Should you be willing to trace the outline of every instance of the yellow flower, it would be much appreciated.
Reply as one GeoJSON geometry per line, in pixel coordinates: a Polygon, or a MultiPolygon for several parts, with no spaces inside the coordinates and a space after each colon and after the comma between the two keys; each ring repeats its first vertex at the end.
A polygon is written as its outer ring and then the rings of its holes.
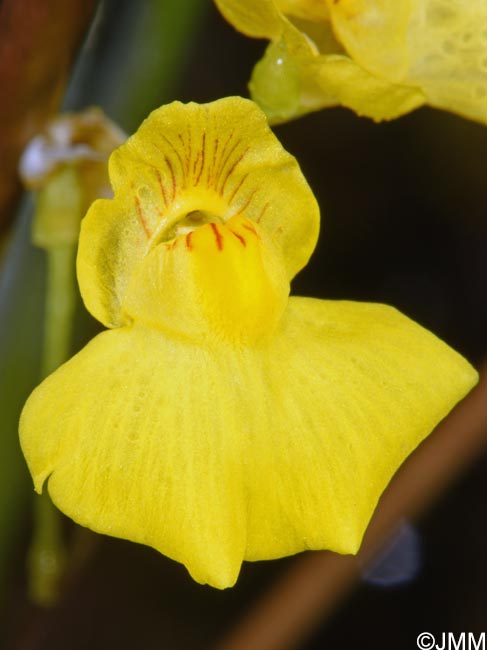
{"type": "Polygon", "coordinates": [[[245,35],[272,40],[263,58],[255,67],[250,85],[252,97],[266,112],[271,121],[280,122],[321,108],[342,105],[377,121],[395,118],[424,104],[454,112],[487,125],[487,1],[477,0],[214,0],[225,18],[245,35]]]}
{"type": "Polygon", "coordinates": [[[264,114],[251,102],[234,96],[205,105],[172,103],[153,112],[136,134],[110,156],[110,172],[115,199],[95,201],[83,222],[78,257],[78,277],[86,307],[109,328],[34,390],[23,411],[20,428],[21,444],[38,492],[46,480],[52,500],[74,520],[97,531],[147,544],[185,565],[195,580],[221,588],[234,584],[243,561],[276,558],[308,549],[332,549],[341,553],[356,553],[379,496],[402,461],[477,381],[477,374],[459,354],[393,309],[382,305],[288,297],[289,281],[306,262],[317,240],[319,214],[317,204],[294,158],[284,151],[268,127],[264,114]]]}

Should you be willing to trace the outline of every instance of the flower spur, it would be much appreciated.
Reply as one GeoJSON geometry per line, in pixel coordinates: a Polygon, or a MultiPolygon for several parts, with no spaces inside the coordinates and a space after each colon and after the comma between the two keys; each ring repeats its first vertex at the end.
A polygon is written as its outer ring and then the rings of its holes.
{"type": "Polygon", "coordinates": [[[437,338],[389,306],[289,297],[289,281],[308,260],[318,236],[318,206],[293,157],[284,151],[268,127],[264,115],[251,101],[228,97],[206,105],[172,103],[153,112],[135,135],[111,155],[110,170],[115,199],[95,201],[83,221],[78,254],[78,277],[85,306],[108,328],[37,387],[25,405],[20,424],[21,444],[38,492],[46,480],[53,503],[76,521],[97,531],[147,544],[185,565],[196,581],[224,589],[236,582],[242,561],[277,558],[308,549],[329,549],[342,553],[355,553],[382,491],[404,459],[477,381],[477,374],[466,361],[437,338]]]}

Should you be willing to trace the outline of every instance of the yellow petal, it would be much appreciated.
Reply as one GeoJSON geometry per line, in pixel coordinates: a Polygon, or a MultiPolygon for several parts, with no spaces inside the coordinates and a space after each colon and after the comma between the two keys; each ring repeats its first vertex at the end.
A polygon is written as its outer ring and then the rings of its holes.
{"type": "Polygon", "coordinates": [[[310,64],[308,74],[313,74],[322,92],[315,92],[315,102],[319,102],[323,106],[329,105],[328,98],[333,95],[338,103],[353,110],[359,115],[367,116],[377,121],[392,119],[409,112],[425,103],[425,97],[420,89],[409,86],[391,83],[384,79],[371,74],[347,56],[333,55],[319,57],[310,64]]]}
{"type": "Polygon", "coordinates": [[[273,41],[264,58],[256,65],[250,86],[252,96],[262,107],[273,123],[281,122],[317,109],[341,104],[376,120],[394,118],[425,103],[454,112],[482,123],[487,124],[487,2],[481,0],[337,0],[216,0],[217,6],[228,21],[245,34],[273,41]],[[331,36],[330,17],[336,39],[331,36]]]}
{"type": "Polygon", "coordinates": [[[123,310],[135,321],[144,323],[169,335],[180,336],[212,344],[215,339],[243,342],[254,342],[267,338],[273,334],[281,318],[287,302],[289,288],[282,256],[278,248],[264,230],[245,217],[237,216],[230,219],[224,224],[212,222],[192,230],[154,248],[135,269],[123,303],[123,310]]]}
{"type": "Polygon", "coordinates": [[[267,433],[252,438],[252,488],[246,559],[269,559],[307,549],[330,549],[343,553],[355,553],[380,495],[401,463],[478,380],[477,373],[464,359],[431,334],[389,306],[291,297],[281,337],[275,339],[275,346],[269,353],[251,414],[251,427],[267,433]],[[269,393],[273,396],[271,405],[266,405],[269,393]]]}
{"type": "Polygon", "coordinates": [[[283,17],[273,0],[215,0],[216,5],[226,20],[242,33],[255,38],[277,38],[281,35],[283,17]]]}
{"type": "Polygon", "coordinates": [[[173,238],[195,210],[223,223],[239,213],[261,225],[271,235],[282,250],[289,279],[306,263],[316,243],[319,225],[319,209],[294,157],[285,152],[269,128],[264,114],[252,101],[232,96],[206,105],[173,103],[155,110],[128,141],[113,153],[110,159],[110,176],[115,195],[113,200],[101,200],[94,203],[82,223],[78,259],[78,277],[84,302],[94,316],[110,328],[124,323],[121,307],[135,267],[159,243],[173,238]]]}
{"type": "Polygon", "coordinates": [[[395,118],[412,110],[425,103],[425,96],[419,89],[392,83],[369,73],[347,56],[334,54],[297,53],[284,37],[280,40],[271,42],[262,58],[254,68],[249,86],[252,97],[266,113],[271,124],[276,124],[322,108],[341,105],[354,110],[357,114],[369,117],[377,121],[395,118]]]}
{"type": "Polygon", "coordinates": [[[377,305],[293,298],[276,336],[265,346],[212,345],[203,347],[140,325],[105,332],[42,383],[29,398],[21,417],[21,444],[39,492],[45,479],[54,502],[73,519],[98,531],[144,543],[185,564],[195,580],[223,588],[234,583],[243,559],[254,560],[279,557],[306,549],[328,548],[343,553],[355,553],[379,496],[401,462],[477,381],[476,373],[466,361],[433,336],[391,308],[377,305]]]}
{"type": "Polygon", "coordinates": [[[327,0],[334,28],[339,39],[355,62],[376,76],[394,83],[420,88],[431,105],[458,113],[468,118],[487,123],[487,3],[483,0],[409,0],[401,2],[394,0],[327,0]]]}
{"type": "Polygon", "coordinates": [[[403,0],[399,2],[392,0],[337,0],[339,1],[327,0],[333,26],[338,38],[352,58],[371,73],[395,83],[404,83],[410,62],[410,53],[406,45],[408,31],[418,0],[403,0]]]}
{"type": "Polygon", "coordinates": [[[204,348],[165,338],[152,330],[140,327],[115,329],[101,334],[38,387],[27,402],[20,424],[21,444],[38,492],[48,476],[49,493],[57,506],[75,521],[96,531],[150,545],[166,555],[185,564],[195,580],[221,588],[231,586],[236,580],[245,549],[246,500],[243,479],[243,437],[233,435],[238,426],[238,411],[229,401],[239,381],[225,374],[225,358],[216,358],[204,348]]]}
{"type": "Polygon", "coordinates": [[[275,3],[278,9],[286,15],[303,20],[317,22],[327,21],[329,18],[329,12],[325,0],[275,0],[275,3]]]}
{"type": "Polygon", "coordinates": [[[323,2],[323,14],[316,24],[312,24],[313,6],[299,1],[294,9],[279,2],[244,2],[240,0],[218,0],[217,4],[225,17],[241,31],[251,36],[263,36],[272,39],[263,57],[255,66],[249,86],[252,97],[262,108],[273,125],[319,109],[339,105],[352,109],[359,114],[378,120],[395,118],[416,108],[425,103],[425,96],[418,87],[392,81],[383,76],[378,76],[346,55],[340,42],[334,38],[330,24],[323,19],[328,10],[323,2]],[[272,19],[266,14],[273,28],[264,29],[265,21],[259,12],[264,5],[267,12],[273,12],[272,19]],[[306,14],[307,20],[290,22],[284,14],[285,10],[291,15],[306,14]]]}

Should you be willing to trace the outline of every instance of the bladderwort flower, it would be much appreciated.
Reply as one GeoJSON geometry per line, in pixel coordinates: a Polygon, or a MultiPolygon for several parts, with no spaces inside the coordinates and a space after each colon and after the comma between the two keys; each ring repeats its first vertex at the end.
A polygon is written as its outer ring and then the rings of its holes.
{"type": "Polygon", "coordinates": [[[305,265],[315,245],[319,226],[319,207],[294,158],[280,147],[261,110],[251,101],[232,96],[206,105],[173,103],[154,111],[131,138],[111,155],[109,167],[115,198],[95,201],[82,223],[77,266],[80,288],[87,309],[108,328],[34,390],[21,414],[20,441],[38,493],[46,480],[53,502],[75,521],[93,530],[143,543],[184,564],[196,581],[224,589],[235,583],[243,560],[275,559],[307,549],[331,549],[340,553],[355,553],[382,492],[403,460],[478,380],[475,370],[449,346],[389,306],[289,297],[289,281],[305,265]]]}
{"type": "Polygon", "coordinates": [[[248,36],[271,40],[263,59],[255,66],[250,85],[252,97],[266,112],[271,122],[278,123],[321,108],[342,105],[377,121],[393,119],[425,104],[456,113],[487,125],[487,3],[483,0],[320,0],[214,0],[221,12],[232,25],[248,36]]]}

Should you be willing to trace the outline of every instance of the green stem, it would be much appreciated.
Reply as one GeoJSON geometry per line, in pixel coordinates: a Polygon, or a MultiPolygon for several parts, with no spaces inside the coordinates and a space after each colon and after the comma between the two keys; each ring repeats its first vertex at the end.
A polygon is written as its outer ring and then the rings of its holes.
{"type": "Polygon", "coordinates": [[[52,372],[68,358],[70,351],[73,314],[75,306],[76,294],[74,276],[74,264],[76,249],[76,244],[63,244],[47,249],[47,282],[46,305],[44,325],[44,345],[42,365],[42,373],[44,377],[52,372]]]}
{"type": "MultiPolygon", "coordinates": [[[[68,357],[72,330],[73,313],[75,305],[74,260],[76,246],[72,244],[64,244],[47,249],[47,281],[44,340],[42,367],[43,377],[52,372],[68,357]]],[[[66,556],[62,534],[62,524],[59,513],[45,491],[41,496],[34,499],[34,534],[28,558],[29,582],[29,595],[34,602],[43,606],[50,606],[57,601],[66,560],[66,556]]]]}
{"type": "Polygon", "coordinates": [[[62,534],[62,527],[59,512],[52,503],[48,494],[45,492],[41,495],[36,497],[34,503],[34,534],[29,551],[27,560],[28,570],[28,589],[29,597],[35,604],[46,607],[52,606],[58,601],[60,590],[60,585],[66,562],[66,554],[62,534]]]}

